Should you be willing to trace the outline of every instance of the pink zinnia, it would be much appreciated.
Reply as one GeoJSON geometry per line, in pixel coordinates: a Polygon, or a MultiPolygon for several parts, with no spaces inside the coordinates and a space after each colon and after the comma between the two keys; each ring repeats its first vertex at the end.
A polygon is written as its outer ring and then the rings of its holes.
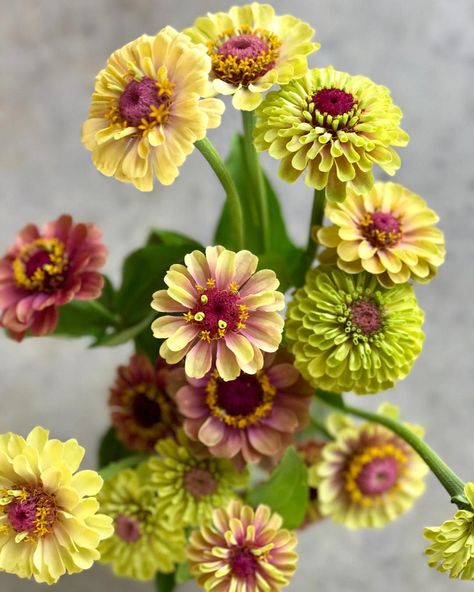
{"type": "Polygon", "coordinates": [[[179,389],[176,395],[179,410],[184,417],[184,428],[187,435],[194,440],[198,440],[209,448],[212,455],[255,463],[268,456],[276,462],[292,442],[292,436],[295,431],[304,428],[308,420],[312,390],[291,363],[290,355],[281,350],[276,354],[266,354],[263,369],[254,375],[242,374],[232,381],[224,382],[216,371],[209,374],[201,379],[188,379],[189,384],[179,389]]]}
{"type": "Polygon", "coordinates": [[[256,591],[277,592],[287,585],[294,574],[298,557],[295,551],[297,540],[294,533],[282,528],[282,518],[267,507],[261,504],[255,511],[239,501],[232,501],[227,508],[216,509],[213,513],[213,521],[211,525],[202,527],[191,534],[187,551],[191,573],[202,588],[216,592],[247,592],[256,591]]]}
{"type": "Polygon", "coordinates": [[[58,320],[57,307],[73,300],[92,300],[99,297],[103,286],[103,277],[97,270],[105,264],[107,251],[101,240],[101,232],[94,224],[74,224],[70,216],[64,214],[55,221],[46,223],[41,234],[35,225],[29,225],[19,232],[15,243],[0,261],[0,308],[4,310],[0,322],[0,326],[5,327],[13,338],[21,340],[27,331],[36,336],[46,335],[54,331],[58,320]]]}
{"type": "Polygon", "coordinates": [[[185,370],[187,375],[194,378],[202,378],[211,368],[214,362],[221,378],[227,381],[235,379],[242,371],[254,375],[263,365],[262,351],[275,352],[281,341],[284,320],[276,311],[284,309],[284,296],[276,290],[280,284],[272,270],[257,270],[258,258],[248,251],[232,252],[221,246],[206,247],[206,252],[195,251],[185,256],[184,265],[174,264],[167,273],[165,279],[168,289],[156,292],[153,296],[152,307],[159,312],[176,313],[158,318],[152,325],[154,336],[165,340],[160,349],[160,355],[169,363],[173,364],[186,357],[185,370]]]}

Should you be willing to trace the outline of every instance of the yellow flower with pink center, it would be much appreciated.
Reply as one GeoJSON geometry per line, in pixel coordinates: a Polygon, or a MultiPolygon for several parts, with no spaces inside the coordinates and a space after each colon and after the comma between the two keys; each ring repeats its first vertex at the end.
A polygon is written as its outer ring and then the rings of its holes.
{"type": "Polygon", "coordinates": [[[159,312],[170,313],[160,317],[152,323],[154,337],[165,340],[160,349],[160,354],[168,363],[173,364],[185,358],[185,373],[192,378],[201,378],[215,366],[221,378],[225,381],[234,380],[242,371],[253,375],[264,366],[263,352],[275,352],[282,339],[283,320],[277,311],[284,309],[284,295],[276,290],[280,284],[272,270],[257,270],[258,258],[248,251],[232,252],[221,246],[206,247],[205,254],[197,250],[185,256],[183,264],[172,265],[164,278],[168,289],[157,291],[153,296],[152,307],[159,312]]]}

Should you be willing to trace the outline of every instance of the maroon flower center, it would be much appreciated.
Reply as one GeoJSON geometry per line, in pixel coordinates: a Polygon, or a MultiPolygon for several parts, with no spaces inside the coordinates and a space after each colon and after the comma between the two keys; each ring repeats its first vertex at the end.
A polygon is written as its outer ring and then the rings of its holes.
{"type": "Polygon", "coordinates": [[[140,392],[135,395],[132,404],[132,411],[134,419],[141,427],[150,428],[161,421],[162,417],[162,411],[159,402],[150,397],[147,393],[140,392]]]}
{"type": "Polygon", "coordinates": [[[220,290],[216,288],[209,288],[202,292],[195,308],[192,312],[194,320],[210,339],[222,338],[226,332],[235,330],[239,328],[243,312],[242,307],[238,305],[239,298],[239,294],[226,290],[220,290]]]}
{"type": "Polygon", "coordinates": [[[171,96],[165,92],[160,93],[159,88],[156,81],[148,77],[144,77],[139,81],[133,80],[128,83],[121,95],[118,102],[118,108],[121,118],[126,121],[129,126],[137,127],[143,123],[142,120],[148,121],[152,108],[168,104],[171,96]]]}
{"type": "Polygon", "coordinates": [[[358,487],[363,494],[368,496],[377,495],[384,493],[394,486],[398,478],[398,464],[395,458],[391,456],[375,458],[364,466],[356,480],[358,487]]]}
{"type": "Polygon", "coordinates": [[[132,517],[124,515],[118,515],[115,520],[115,531],[116,535],[124,541],[128,543],[133,543],[140,539],[141,534],[140,529],[140,524],[138,520],[132,517]]]}
{"type": "Polygon", "coordinates": [[[39,269],[46,265],[51,263],[50,251],[45,250],[40,250],[33,254],[26,260],[25,265],[25,272],[29,279],[33,276],[37,269],[39,269]]]}
{"type": "Polygon", "coordinates": [[[382,326],[382,314],[380,309],[376,303],[371,299],[360,299],[352,304],[351,311],[352,323],[365,335],[369,335],[378,331],[382,326]]]}
{"type": "Polygon", "coordinates": [[[232,37],[226,41],[218,48],[217,53],[220,55],[225,57],[232,56],[240,60],[248,58],[254,59],[258,57],[260,54],[268,52],[269,48],[268,44],[261,38],[253,34],[240,34],[232,37]]]}
{"type": "Polygon", "coordinates": [[[219,380],[217,390],[217,404],[228,416],[246,416],[250,415],[263,403],[264,395],[261,383],[255,376],[251,375],[241,374],[236,380],[225,382],[219,380]]]}
{"type": "Polygon", "coordinates": [[[400,224],[396,217],[389,213],[377,211],[379,212],[367,213],[362,220],[360,225],[363,236],[367,240],[375,247],[381,248],[394,246],[400,239],[402,235],[400,224]]]}
{"type": "Polygon", "coordinates": [[[56,518],[57,513],[55,501],[53,497],[41,490],[35,490],[29,491],[25,490],[22,496],[14,499],[9,505],[6,511],[9,522],[13,529],[19,533],[26,532],[33,536],[40,537],[44,536],[52,531],[56,518]]]}
{"type": "Polygon", "coordinates": [[[68,258],[66,252],[65,245],[56,239],[46,239],[40,238],[27,245],[22,249],[13,262],[13,271],[14,277],[18,285],[30,291],[41,292],[51,292],[57,289],[63,284],[68,265],[68,258]]]}
{"type": "Polygon", "coordinates": [[[256,558],[248,548],[244,547],[236,547],[232,549],[230,556],[230,563],[233,574],[238,578],[243,579],[249,578],[255,575],[256,570],[258,563],[256,558]]]}
{"type": "Polygon", "coordinates": [[[353,95],[342,90],[334,88],[321,89],[313,95],[312,100],[317,110],[322,114],[326,113],[333,117],[347,113],[353,108],[355,101],[353,95]]]}
{"type": "Polygon", "coordinates": [[[184,478],[184,487],[194,498],[199,499],[213,494],[217,488],[217,482],[211,472],[205,469],[194,467],[185,473],[184,478]]]}

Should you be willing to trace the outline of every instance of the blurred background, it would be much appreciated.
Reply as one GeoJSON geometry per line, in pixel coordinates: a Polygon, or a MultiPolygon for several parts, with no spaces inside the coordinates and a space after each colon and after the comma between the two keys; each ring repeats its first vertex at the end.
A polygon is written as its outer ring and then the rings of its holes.
{"type": "MultiPolygon", "coordinates": [[[[391,88],[394,100],[404,111],[403,127],[412,137],[408,147],[400,151],[403,163],[396,180],[423,196],[441,216],[441,227],[446,234],[448,255],[437,279],[428,286],[416,288],[420,303],[426,312],[426,338],[424,350],[408,378],[383,395],[356,400],[372,410],[385,399],[401,406],[404,419],[425,425],[428,440],[464,480],[474,480],[473,397],[474,237],[474,2],[470,0],[414,0],[410,2],[381,0],[279,0],[272,2],[279,13],[290,12],[314,25],[322,49],[309,59],[313,66],[333,65],[352,74],[363,74],[391,88]]],[[[223,198],[221,188],[197,151],[187,160],[175,185],[146,194],[97,173],[80,141],[80,126],[86,115],[95,76],[111,52],[144,32],[152,34],[168,23],[179,29],[191,25],[197,16],[245,2],[209,0],[0,0],[0,133],[3,145],[0,158],[0,254],[12,243],[18,230],[30,222],[41,224],[67,211],[79,221],[93,221],[102,228],[110,253],[105,272],[118,281],[123,256],[142,244],[151,226],[180,230],[208,244],[223,198]]],[[[76,437],[87,449],[86,466],[95,467],[97,442],[108,423],[106,401],[116,366],[127,361],[130,347],[89,350],[87,340],[29,339],[19,345],[2,335],[0,339],[0,432],[13,431],[24,434],[37,424],[50,428],[56,438],[76,437]]],[[[427,492],[413,511],[381,531],[351,532],[326,521],[300,534],[300,570],[287,590],[295,592],[323,589],[327,592],[375,592],[472,590],[472,584],[451,581],[425,566],[422,528],[446,520],[454,511],[442,487],[431,476],[427,492]]],[[[90,571],[60,580],[57,592],[94,592],[109,588],[117,592],[151,592],[153,585],[115,579],[105,567],[97,566],[90,571]]],[[[312,194],[302,181],[292,187],[275,180],[292,237],[301,244],[305,241],[312,194]]],[[[209,135],[223,153],[241,119],[229,107],[222,126],[209,135]]],[[[1,592],[26,592],[47,589],[0,573],[1,592]]],[[[267,160],[264,165],[274,178],[277,162],[267,160]]],[[[192,585],[184,585],[180,592],[195,590],[192,585]]]]}

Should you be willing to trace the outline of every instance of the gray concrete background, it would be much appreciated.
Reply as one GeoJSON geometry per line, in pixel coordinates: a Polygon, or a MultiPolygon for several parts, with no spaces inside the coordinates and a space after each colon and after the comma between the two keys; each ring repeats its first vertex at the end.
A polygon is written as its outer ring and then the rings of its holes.
{"type": "MultiPolygon", "coordinates": [[[[310,61],[314,66],[331,64],[350,73],[366,75],[392,89],[395,101],[405,110],[404,127],[411,135],[409,147],[401,151],[403,166],[396,179],[425,197],[441,216],[448,247],[448,257],[436,282],[416,290],[426,313],[426,340],[424,350],[408,378],[387,394],[361,401],[371,409],[386,399],[403,407],[403,417],[426,425],[428,440],[464,479],[473,479],[472,399],[474,334],[473,325],[474,190],[473,145],[474,3],[470,0],[317,0],[284,0],[273,2],[279,13],[290,12],[311,22],[323,47],[310,61]]],[[[15,0],[0,0],[0,132],[2,140],[0,163],[0,253],[13,241],[16,231],[28,222],[42,223],[68,211],[79,220],[95,222],[101,226],[111,254],[105,271],[117,280],[124,255],[141,244],[151,225],[180,230],[208,243],[223,196],[219,186],[197,152],[188,159],[177,182],[170,188],[159,187],[150,195],[100,175],[90,163],[90,154],[80,145],[80,126],[87,112],[94,77],[112,51],[144,32],[152,33],[169,23],[180,29],[208,10],[223,10],[233,4],[227,0],[15,0]]],[[[88,448],[86,465],[94,466],[96,442],[107,424],[106,397],[116,366],[127,359],[129,347],[88,351],[86,340],[68,342],[49,338],[25,341],[21,346],[0,336],[1,382],[0,432],[12,430],[24,434],[37,423],[50,428],[58,438],[75,437],[88,448]]],[[[292,592],[319,590],[359,592],[442,591],[473,589],[468,583],[451,583],[447,578],[427,568],[423,556],[422,526],[439,523],[453,512],[446,495],[434,478],[428,479],[428,491],[412,512],[382,531],[353,533],[327,522],[306,531],[301,536],[299,571],[288,589],[292,592]]],[[[110,586],[116,592],[151,592],[152,586],[113,578],[107,569],[98,565],[92,571],[61,580],[55,589],[66,592],[99,591],[110,586]]],[[[310,192],[301,182],[292,187],[277,182],[292,236],[302,242],[310,209],[310,192]]],[[[211,139],[224,151],[239,120],[230,107],[222,127],[211,133],[211,139]]],[[[1,592],[27,592],[39,586],[0,574],[1,592]]],[[[276,162],[267,162],[268,171],[275,172],[276,162]]]]}

